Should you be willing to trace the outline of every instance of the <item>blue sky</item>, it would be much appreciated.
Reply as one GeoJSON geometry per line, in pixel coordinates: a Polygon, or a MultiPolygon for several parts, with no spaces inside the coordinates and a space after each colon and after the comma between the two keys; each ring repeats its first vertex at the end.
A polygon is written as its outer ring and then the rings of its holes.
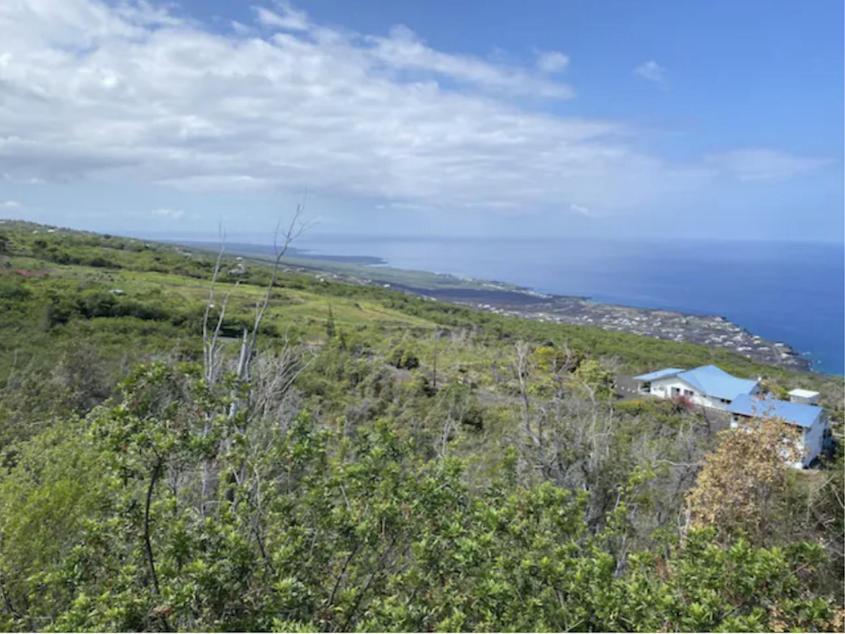
{"type": "Polygon", "coordinates": [[[304,197],[315,232],[369,234],[705,237],[774,240],[843,240],[843,9],[840,1],[618,1],[442,2],[313,0],[307,3],[206,1],[105,3],[97,0],[30,0],[0,5],[0,215],[111,232],[204,236],[222,223],[230,235],[259,240],[304,197]]]}

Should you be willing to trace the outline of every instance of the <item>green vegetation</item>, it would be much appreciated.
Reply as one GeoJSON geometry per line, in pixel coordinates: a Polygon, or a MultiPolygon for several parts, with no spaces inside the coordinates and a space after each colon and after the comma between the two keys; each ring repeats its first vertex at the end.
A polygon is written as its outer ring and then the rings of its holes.
{"type": "Polygon", "coordinates": [[[715,434],[720,422],[666,402],[617,400],[614,377],[659,366],[714,363],[739,374],[764,377],[772,385],[819,389],[841,430],[842,380],[758,365],[728,352],[591,329],[503,317],[370,286],[331,281],[291,267],[279,274],[252,347],[246,346],[273,270],[266,264],[223,257],[213,299],[209,295],[215,256],[136,240],[8,222],[0,225],[0,625],[2,630],[461,630],[840,631],[842,627],[843,467],[841,453],[813,472],[795,473],[776,460],[777,442],[741,442],[715,434]]]}

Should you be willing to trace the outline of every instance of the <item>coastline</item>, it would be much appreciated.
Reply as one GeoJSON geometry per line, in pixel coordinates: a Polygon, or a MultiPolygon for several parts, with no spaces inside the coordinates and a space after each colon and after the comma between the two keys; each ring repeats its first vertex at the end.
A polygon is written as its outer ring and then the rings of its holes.
{"type": "MultiPolygon", "coordinates": [[[[447,302],[505,315],[556,323],[587,326],[667,340],[697,344],[729,350],[753,360],[794,370],[813,372],[812,363],[786,342],[765,339],[719,315],[707,315],[653,308],[644,308],[597,302],[588,297],[547,294],[528,288],[503,282],[462,277],[446,274],[393,268],[384,264],[332,256],[298,253],[283,260],[286,266],[343,281],[385,287],[438,301],[447,302]]],[[[227,252],[266,262],[268,255],[264,249],[255,245],[229,245],[227,252]]],[[[197,248],[197,243],[184,245],[197,248]]]]}
{"type": "Polygon", "coordinates": [[[756,361],[802,371],[812,371],[812,363],[785,342],[771,341],[759,336],[719,315],[702,315],[657,309],[600,303],[584,297],[542,295],[535,292],[505,291],[475,291],[467,289],[426,290],[407,287],[401,290],[443,301],[465,305],[495,313],[549,322],[598,327],[606,330],[623,332],[679,342],[686,342],[727,349],[756,361]]]}

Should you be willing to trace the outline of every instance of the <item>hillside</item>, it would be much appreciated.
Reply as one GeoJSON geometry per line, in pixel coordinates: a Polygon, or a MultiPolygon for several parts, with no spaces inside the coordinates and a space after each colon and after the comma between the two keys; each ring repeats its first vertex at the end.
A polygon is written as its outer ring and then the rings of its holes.
{"type": "Polygon", "coordinates": [[[238,362],[274,272],[268,262],[224,255],[211,297],[215,255],[203,250],[5,220],[0,234],[0,629],[558,630],[834,628],[842,608],[841,457],[806,475],[781,471],[762,454],[729,461],[744,489],[742,506],[695,507],[688,494],[705,489],[708,461],[732,449],[709,416],[668,403],[621,400],[614,386],[626,376],[666,366],[687,367],[711,363],[740,376],[762,377],[772,391],[801,387],[819,390],[839,430],[843,413],[842,379],[763,364],[723,349],[480,311],[383,287],[343,282],[287,259],[278,276],[242,373],[238,362]],[[202,329],[219,323],[219,341],[210,348],[202,329]]]}

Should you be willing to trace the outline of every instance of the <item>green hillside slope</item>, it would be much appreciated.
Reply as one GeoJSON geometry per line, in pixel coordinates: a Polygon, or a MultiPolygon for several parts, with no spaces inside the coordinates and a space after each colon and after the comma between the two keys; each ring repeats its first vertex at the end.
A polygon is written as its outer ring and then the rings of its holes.
{"type": "Polygon", "coordinates": [[[205,630],[588,630],[835,629],[841,621],[842,458],[831,457],[812,473],[793,473],[782,467],[777,447],[749,447],[725,439],[723,419],[676,404],[622,399],[615,385],[626,376],[659,367],[713,363],[738,375],[763,377],[770,390],[803,387],[820,390],[838,430],[842,416],[842,380],[761,365],[729,352],[583,327],[510,318],[363,284],[346,283],[284,263],[244,367],[238,367],[273,272],[267,263],[225,256],[211,296],[214,254],[144,241],[5,221],[0,233],[0,629],[205,630]],[[713,497],[708,467],[732,473],[727,490],[713,497]],[[211,356],[202,331],[219,323],[220,339],[211,356]]]}

